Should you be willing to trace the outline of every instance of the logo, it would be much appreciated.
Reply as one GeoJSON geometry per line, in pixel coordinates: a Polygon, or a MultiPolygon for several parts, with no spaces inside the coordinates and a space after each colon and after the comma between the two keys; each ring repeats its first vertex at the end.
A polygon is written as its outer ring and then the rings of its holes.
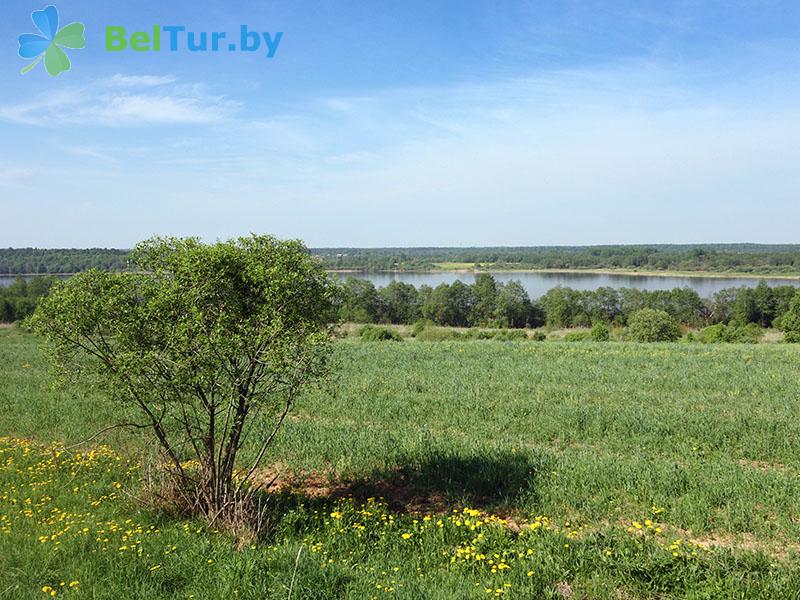
{"type": "Polygon", "coordinates": [[[25,59],[35,59],[20,71],[24,75],[30,71],[44,59],[45,70],[52,76],[56,76],[63,72],[70,70],[71,66],[70,60],[62,48],[75,49],[83,49],[85,45],[85,29],[84,24],[76,22],[67,25],[59,30],[59,15],[56,7],[51,5],[41,10],[32,12],[31,17],[34,24],[42,34],[23,34],[19,36],[19,56],[25,59]]]}
{"type": "Polygon", "coordinates": [[[265,52],[266,57],[270,59],[274,57],[283,36],[283,32],[263,32],[250,29],[247,25],[241,25],[237,35],[218,31],[191,31],[182,25],[172,25],[166,26],[154,25],[151,31],[136,31],[129,35],[123,26],[106,26],[106,51],[117,52],[129,49],[136,52],[152,51],[157,52],[162,51],[162,36],[164,40],[164,47],[173,53],[183,49],[193,52],[217,52],[221,51],[234,52],[255,52],[261,49],[265,52]]]}

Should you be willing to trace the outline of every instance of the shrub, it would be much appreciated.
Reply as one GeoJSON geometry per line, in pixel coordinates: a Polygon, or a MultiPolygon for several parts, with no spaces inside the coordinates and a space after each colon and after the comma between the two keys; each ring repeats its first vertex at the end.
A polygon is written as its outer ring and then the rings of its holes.
{"type": "Polygon", "coordinates": [[[776,320],[779,328],[785,332],[784,342],[795,343],[800,339],[800,291],[797,291],[790,302],[788,310],[783,316],[776,320]]]}
{"type": "Polygon", "coordinates": [[[62,376],[81,384],[93,385],[118,407],[120,425],[149,432],[163,456],[162,464],[174,481],[182,509],[205,515],[209,520],[232,524],[249,505],[258,486],[249,484],[296,399],[311,382],[327,372],[336,286],[302,243],[256,235],[208,245],[196,239],[154,238],[137,246],[130,255],[136,270],[125,274],[88,270],[56,285],[40,303],[28,325],[44,337],[51,360],[62,376]],[[248,437],[257,448],[246,465],[236,464],[240,448],[248,437]],[[197,471],[185,468],[187,458],[199,464],[197,471]]]}
{"type": "Polygon", "coordinates": [[[608,327],[605,323],[599,322],[592,327],[590,333],[590,337],[592,341],[601,341],[601,342],[610,340],[610,331],[608,327]]]}
{"type": "Polygon", "coordinates": [[[455,336],[461,339],[472,340],[487,340],[510,341],[516,341],[527,340],[527,333],[521,329],[504,329],[488,330],[472,328],[462,334],[455,336]]]}
{"type": "Polygon", "coordinates": [[[420,341],[444,341],[457,339],[461,339],[463,337],[456,331],[448,328],[438,327],[425,327],[416,335],[416,339],[420,341]]]}
{"type": "Polygon", "coordinates": [[[590,332],[584,331],[580,331],[576,332],[569,332],[565,334],[563,340],[566,342],[581,342],[586,341],[590,339],[590,332]]]}
{"type": "Polygon", "coordinates": [[[662,310],[645,308],[634,312],[628,320],[628,338],[633,341],[644,342],[664,342],[675,341],[681,337],[681,332],[677,321],[666,312],[662,310]]]}
{"type": "Polygon", "coordinates": [[[532,334],[531,339],[538,342],[545,341],[547,338],[547,334],[541,331],[534,331],[532,334]]]}
{"type": "Polygon", "coordinates": [[[744,326],[732,324],[726,325],[721,323],[704,328],[697,333],[697,340],[703,343],[757,343],[763,334],[763,330],[755,322],[744,326]]]}
{"type": "Polygon", "coordinates": [[[411,337],[416,337],[426,328],[434,326],[433,322],[426,319],[416,321],[413,325],[410,333],[411,337]]]}
{"type": "Polygon", "coordinates": [[[520,329],[505,329],[494,332],[493,339],[501,341],[523,341],[528,339],[525,331],[520,329]]]}
{"type": "Polygon", "coordinates": [[[372,342],[373,341],[403,341],[401,335],[396,331],[387,327],[381,327],[367,324],[359,330],[359,336],[362,341],[372,342]]]}

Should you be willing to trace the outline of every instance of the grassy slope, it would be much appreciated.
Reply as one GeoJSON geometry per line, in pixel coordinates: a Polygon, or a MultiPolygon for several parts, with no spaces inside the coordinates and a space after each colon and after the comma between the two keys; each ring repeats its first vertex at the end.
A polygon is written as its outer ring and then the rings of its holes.
{"type": "MultiPolygon", "coordinates": [[[[237,553],[226,539],[195,524],[166,519],[137,508],[118,488],[136,490],[137,472],[111,451],[88,460],[32,446],[26,456],[17,441],[0,442],[0,517],[10,531],[0,531],[0,598],[44,597],[41,586],[80,581],[69,597],[287,597],[299,548],[293,598],[375,597],[434,598],[555,596],[559,581],[590,597],[787,598],[800,586],[800,568],[794,550],[800,531],[800,424],[796,419],[800,390],[800,348],[781,345],[745,346],[519,343],[494,342],[371,344],[338,343],[339,378],[303,401],[281,437],[274,458],[285,470],[335,477],[343,491],[386,494],[390,505],[410,503],[426,511],[468,506],[524,523],[546,514],[551,525],[519,534],[491,522],[473,529],[461,515],[423,520],[359,501],[284,496],[272,538],[237,553]],[[26,497],[42,511],[24,515],[26,497]],[[94,507],[93,500],[115,493],[94,507]]],[[[0,432],[44,440],[78,441],[113,418],[114,411],[98,399],[68,390],[50,390],[34,338],[0,330],[0,432]]],[[[115,448],[136,448],[136,442],[119,435],[110,440],[115,448]]]]}

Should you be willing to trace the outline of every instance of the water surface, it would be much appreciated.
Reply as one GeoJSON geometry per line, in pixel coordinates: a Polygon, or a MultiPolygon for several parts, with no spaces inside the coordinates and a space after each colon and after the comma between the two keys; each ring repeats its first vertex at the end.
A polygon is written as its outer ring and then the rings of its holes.
{"type": "MultiPolygon", "coordinates": [[[[769,278],[765,279],[741,277],[703,277],[630,275],[562,272],[544,272],[498,271],[491,274],[500,282],[519,281],[528,293],[531,298],[538,298],[555,286],[562,286],[580,290],[595,290],[600,287],[625,288],[635,288],[645,290],[669,290],[676,288],[688,287],[698,292],[701,297],[709,297],[718,291],[726,288],[746,286],[754,287],[764,280],[769,286],[792,285],[800,287],[800,278],[791,279],[769,278]]],[[[427,285],[434,287],[442,283],[452,283],[457,280],[470,284],[475,281],[475,274],[454,272],[408,273],[370,272],[372,273],[335,273],[340,280],[350,276],[369,280],[379,287],[383,287],[394,281],[410,283],[416,286],[427,285]]]]}
{"type": "MultiPolygon", "coordinates": [[[[580,290],[595,290],[600,287],[622,288],[626,287],[647,290],[670,290],[674,288],[687,287],[696,290],[701,297],[709,297],[721,289],[744,286],[755,287],[762,280],[771,286],[790,285],[800,287],[800,277],[795,279],[731,277],[709,277],[661,276],[557,272],[496,271],[491,273],[499,282],[519,281],[526,290],[531,298],[538,298],[552,288],[560,285],[580,290]]],[[[427,285],[434,287],[442,283],[452,283],[457,280],[471,284],[475,279],[475,273],[443,272],[359,272],[355,273],[336,273],[332,275],[343,281],[346,277],[354,277],[369,280],[379,287],[384,287],[392,281],[398,281],[410,283],[416,286],[427,285]]],[[[17,276],[0,275],[0,287],[8,286],[16,280],[17,276]]]]}

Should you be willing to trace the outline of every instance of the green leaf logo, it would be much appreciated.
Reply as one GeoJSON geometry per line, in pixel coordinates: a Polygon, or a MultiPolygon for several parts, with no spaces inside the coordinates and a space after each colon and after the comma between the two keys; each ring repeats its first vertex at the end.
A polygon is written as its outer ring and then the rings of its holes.
{"type": "Polygon", "coordinates": [[[34,24],[42,34],[23,34],[19,36],[19,55],[24,59],[35,59],[20,71],[23,75],[29,72],[43,59],[48,73],[52,76],[56,76],[63,72],[70,70],[71,66],[70,60],[62,48],[81,49],[85,48],[85,29],[84,24],[76,22],[67,25],[59,30],[59,16],[56,7],[51,5],[41,10],[33,12],[31,16],[34,24]]]}

